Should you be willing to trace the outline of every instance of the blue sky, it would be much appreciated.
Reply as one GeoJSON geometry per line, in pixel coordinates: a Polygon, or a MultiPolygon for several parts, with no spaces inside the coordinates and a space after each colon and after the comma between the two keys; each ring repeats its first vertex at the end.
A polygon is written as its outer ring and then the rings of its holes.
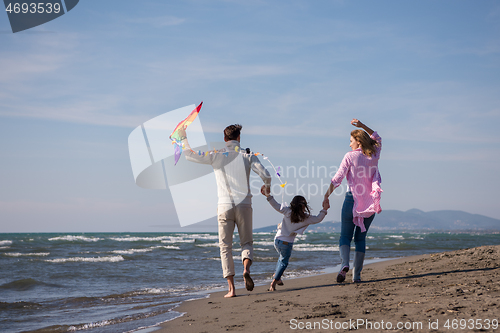
{"type": "MultiPolygon", "coordinates": [[[[349,147],[350,120],[357,117],[383,136],[383,153],[379,164],[383,180],[382,209],[461,210],[500,219],[498,203],[500,148],[500,7],[499,1],[143,1],[110,0],[106,1],[81,1],[70,13],[36,28],[12,34],[6,13],[0,16],[0,232],[193,231],[179,227],[169,190],[145,190],[134,184],[126,140],[133,129],[153,117],[184,106],[205,102],[200,115],[207,141],[222,141],[222,129],[233,122],[243,124],[242,145],[267,154],[275,165],[299,168],[303,166],[338,166],[349,147]]],[[[254,228],[280,222],[280,216],[259,196],[254,197],[254,228]]],[[[328,220],[340,220],[341,195],[333,196],[328,220]]],[[[322,194],[309,196],[313,211],[319,211],[322,194]]],[[[317,184],[322,179],[311,177],[306,181],[317,184]]],[[[215,226],[214,220],[204,225],[215,226]]]]}

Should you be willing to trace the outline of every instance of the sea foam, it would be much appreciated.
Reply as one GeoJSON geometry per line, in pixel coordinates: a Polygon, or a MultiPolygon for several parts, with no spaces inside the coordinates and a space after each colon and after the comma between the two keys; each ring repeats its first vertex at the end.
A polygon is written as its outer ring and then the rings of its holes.
{"type": "Polygon", "coordinates": [[[90,258],[84,257],[63,258],[53,259],[49,259],[43,261],[47,262],[56,263],[77,262],[119,262],[124,260],[124,259],[120,254],[119,256],[103,257],[88,257],[90,258]]]}
{"type": "Polygon", "coordinates": [[[83,236],[79,236],[68,235],[64,236],[60,236],[47,239],[50,241],[76,241],[95,242],[101,240],[101,238],[97,238],[93,237],[92,238],[83,236]]]}
{"type": "Polygon", "coordinates": [[[335,251],[339,251],[339,246],[331,246],[320,244],[294,244],[293,249],[295,251],[331,251],[331,252],[335,251]]]}
{"type": "Polygon", "coordinates": [[[140,249],[117,250],[111,251],[111,253],[121,254],[125,254],[144,253],[151,252],[156,249],[169,249],[180,250],[180,247],[176,246],[154,246],[152,247],[140,249]]]}
{"type": "Polygon", "coordinates": [[[47,252],[41,252],[39,253],[4,253],[5,256],[19,257],[24,256],[47,256],[51,254],[47,252]]]}

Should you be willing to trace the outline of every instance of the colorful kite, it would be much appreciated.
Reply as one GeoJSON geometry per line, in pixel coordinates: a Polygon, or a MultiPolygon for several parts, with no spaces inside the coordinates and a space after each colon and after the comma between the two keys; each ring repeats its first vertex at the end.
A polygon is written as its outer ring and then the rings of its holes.
{"type": "MultiPolygon", "coordinates": [[[[183,128],[186,129],[197,117],[202,106],[203,102],[201,102],[189,115],[189,116],[179,123],[176,127],[172,133],[169,138],[171,139],[174,146],[175,165],[176,165],[181,156],[183,148],[182,140],[186,138],[180,136],[179,129],[183,128]]],[[[263,154],[258,152],[254,153],[249,151],[249,149],[241,151],[240,147],[236,147],[235,151],[240,154],[250,154],[256,156],[261,156],[270,163],[276,174],[280,182],[280,187],[284,189],[288,182],[282,182],[280,171],[281,167],[276,168],[268,158],[268,157],[263,154]]],[[[208,152],[204,152],[198,151],[198,155],[202,156],[206,156],[210,154],[216,154],[221,152],[214,149],[213,151],[208,152]]],[[[229,153],[223,151],[222,153],[225,157],[229,157],[229,153]]],[[[282,209],[286,204],[283,199],[282,201],[282,209]]],[[[284,190],[282,194],[284,200],[284,190]]]]}
{"type": "Polygon", "coordinates": [[[202,101],[185,119],[178,124],[172,133],[169,137],[174,145],[175,165],[176,165],[181,155],[183,148],[182,139],[179,134],[179,128],[187,128],[195,119],[198,115],[203,103],[202,101]]]}

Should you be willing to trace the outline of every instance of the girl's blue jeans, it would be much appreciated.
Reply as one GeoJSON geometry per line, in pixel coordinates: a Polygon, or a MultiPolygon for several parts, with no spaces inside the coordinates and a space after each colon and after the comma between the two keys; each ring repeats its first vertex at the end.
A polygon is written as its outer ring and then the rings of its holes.
{"type": "Polygon", "coordinates": [[[287,242],[287,244],[283,244],[285,243],[281,240],[275,239],[275,248],[279,255],[279,258],[277,263],[275,272],[274,277],[275,280],[280,280],[284,272],[288,265],[289,259],[290,258],[293,246],[293,243],[287,242]]]}
{"type": "Polygon", "coordinates": [[[345,245],[350,245],[354,235],[355,251],[365,253],[366,244],[365,240],[367,232],[374,218],[375,214],[367,218],[364,218],[364,224],[367,231],[362,233],[360,228],[355,226],[353,222],[353,211],[354,201],[353,196],[351,192],[347,192],[345,198],[342,209],[341,218],[341,232],[339,244],[340,246],[345,245]]]}

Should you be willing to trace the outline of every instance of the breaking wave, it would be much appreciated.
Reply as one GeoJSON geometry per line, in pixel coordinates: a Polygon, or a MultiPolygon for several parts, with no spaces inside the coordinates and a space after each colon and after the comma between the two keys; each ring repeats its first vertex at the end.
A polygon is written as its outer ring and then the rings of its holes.
{"type": "Polygon", "coordinates": [[[80,257],[66,258],[50,259],[44,260],[45,262],[56,263],[77,262],[119,262],[124,260],[124,258],[120,255],[116,256],[106,257],[80,257]]]}
{"type": "Polygon", "coordinates": [[[102,240],[101,238],[94,237],[76,236],[70,235],[66,235],[64,236],[60,236],[47,239],[50,241],[72,241],[70,242],[76,241],[95,242],[102,240]]]}

